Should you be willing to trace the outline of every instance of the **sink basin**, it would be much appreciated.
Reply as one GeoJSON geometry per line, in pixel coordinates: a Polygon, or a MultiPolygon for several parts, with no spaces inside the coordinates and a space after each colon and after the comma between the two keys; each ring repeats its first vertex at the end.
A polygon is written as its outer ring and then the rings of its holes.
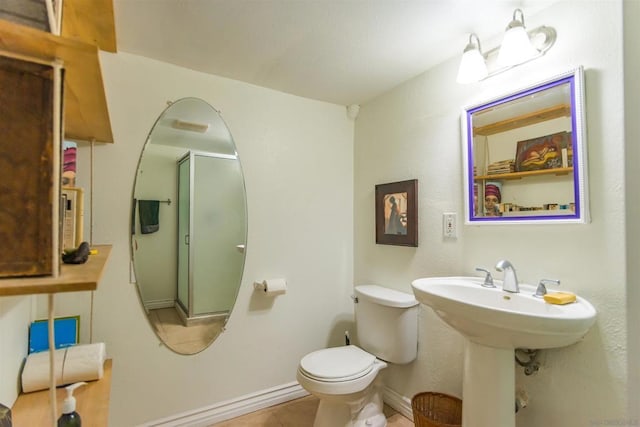
{"type": "Polygon", "coordinates": [[[502,290],[500,281],[495,280],[497,288],[486,288],[481,285],[485,279],[477,277],[435,277],[416,279],[412,284],[416,299],[422,303],[429,306],[447,323],[471,341],[488,346],[513,349],[520,348],[541,349],[568,346],[580,340],[595,322],[596,311],[590,303],[579,296],[576,302],[564,305],[555,305],[547,303],[541,298],[534,297],[535,286],[520,284],[520,293],[510,293],[502,290]]]}
{"type": "Polygon", "coordinates": [[[576,302],[564,305],[547,304],[542,298],[534,297],[535,287],[528,285],[520,285],[520,293],[511,293],[501,290],[502,283],[496,280],[496,288],[483,288],[484,277],[436,277],[418,279],[412,282],[412,287],[417,300],[431,307],[447,323],[466,337],[463,379],[463,393],[462,426],[467,427],[516,427],[514,407],[515,385],[514,348],[541,349],[568,346],[580,340],[595,322],[596,310],[589,302],[578,296],[576,302]]]}

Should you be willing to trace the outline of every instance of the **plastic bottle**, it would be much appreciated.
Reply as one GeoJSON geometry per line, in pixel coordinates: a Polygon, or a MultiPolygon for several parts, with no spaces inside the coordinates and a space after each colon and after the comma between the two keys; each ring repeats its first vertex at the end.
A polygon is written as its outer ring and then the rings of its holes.
{"type": "Polygon", "coordinates": [[[62,414],[57,423],[57,427],[81,427],[81,419],[79,414],[75,411],[76,407],[76,400],[73,395],[73,391],[77,388],[81,386],[87,384],[84,382],[80,382],[72,384],[66,387],[67,396],[64,400],[63,405],[62,414]]]}

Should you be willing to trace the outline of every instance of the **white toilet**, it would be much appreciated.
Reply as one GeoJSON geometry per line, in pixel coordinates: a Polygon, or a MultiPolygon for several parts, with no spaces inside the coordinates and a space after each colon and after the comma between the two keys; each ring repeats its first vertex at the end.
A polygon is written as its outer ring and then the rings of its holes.
{"type": "Polygon", "coordinates": [[[358,339],[361,348],[353,345],[318,350],[304,356],[300,362],[297,373],[297,380],[303,388],[320,399],[319,405],[313,427],[383,427],[387,424],[383,411],[381,381],[377,373],[389,363],[405,364],[415,360],[417,353],[417,324],[418,302],[413,295],[375,285],[362,285],[355,288],[355,314],[358,339]]]}

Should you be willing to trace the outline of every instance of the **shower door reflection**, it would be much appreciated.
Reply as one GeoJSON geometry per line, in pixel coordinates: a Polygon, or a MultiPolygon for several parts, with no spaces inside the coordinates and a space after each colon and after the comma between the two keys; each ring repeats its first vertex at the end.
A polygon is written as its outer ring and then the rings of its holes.
{"type": "Polygon", "coordinates": [[[177,283],[177,302],[182,310],[182,317],[186,319],[189,315],[191,305],[189,301],[189,246],[191,199],[190,188],[190,156],[189,155],[178,162],[178,183],[177,230],[178,266],[177,270],[178,274],[177,283]]]}
{"type": "Polygon", "coordinates": [[[227,318],[234,304],[237,290],[235,285],[241,279],[243,257],[236,247],[239,243],[245,241],[245,226],[243,221],[238,221],[237,211],[244,210],[243,184],[241,180],[229,179],[229,177],[240,176],[241,169],[234,155],[192,152],[187,153],[178,163],[178,186],[178,304],[186,324],[203,318],[220,317],[227,318]]]}

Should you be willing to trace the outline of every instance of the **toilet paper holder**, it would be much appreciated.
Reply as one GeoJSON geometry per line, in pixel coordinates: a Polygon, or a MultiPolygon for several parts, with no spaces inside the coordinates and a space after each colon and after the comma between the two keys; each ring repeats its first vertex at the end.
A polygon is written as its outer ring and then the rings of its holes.
{"type": "Polygon", "coordinates": [[[256,291],[266,291],[266,281],[261,281],[263,282],[254,282],[253,284],[255,292],[256,291]]]}
{"type": "Polygon", "coordinates": [[[254,282],[254,291],[257,291],[269,296],[274,296],[283,294],[287,291],[286,284],[286,280],[281,278],[276,279],[266,279],[260,282],[254,282]]]}

